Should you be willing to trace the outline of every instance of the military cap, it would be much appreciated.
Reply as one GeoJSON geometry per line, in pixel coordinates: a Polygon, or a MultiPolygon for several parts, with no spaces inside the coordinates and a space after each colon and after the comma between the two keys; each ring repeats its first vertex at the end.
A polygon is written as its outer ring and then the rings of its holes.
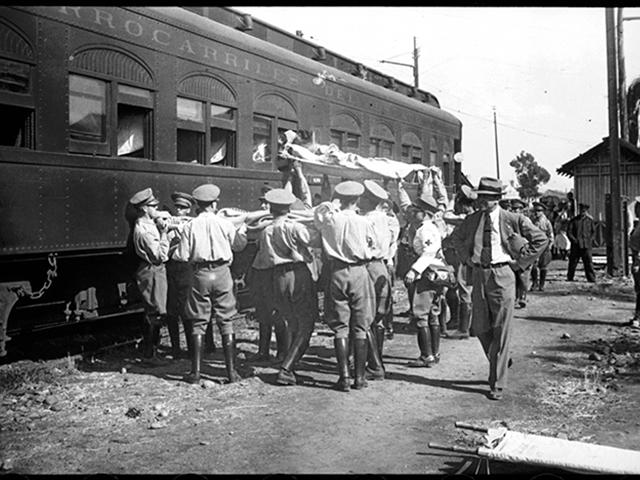
{"type": "Polygon", "coordinates": [[[190,208],[193,204],[193,197],[187,193],[181,192],[173,192],[171,195],[172,200],[176,206],[181,206],[186,208],[190,208]]]}
{"type": "Polygon", "coordinates": [[[280,188],[276,188],[268,191],[265,195],[265,199],[269,204],[276,205],[287,206],[291,205],[296,201],[296,197],[290,192],[284,189],[280,188]]]}
{"type": "Polygon", "coordinates": [[[475,200],[477,199],[477,195],[475,191],[470,187],[466,185],[462,185],[460,188],[460,192],[462,193],[462,196],[468,200],[475,200]]]}
{"type": "Polygon", "coordinates": [[[148,205],[158,205],[159,201],[155,197],[151,188],[147,188],[136,193],[130,198],[129,203],[136,207],[140,207],[148,205]]]}
{"type": "Polygon", "coordinates": [[[525,207],[525,203],[523,202],[519,199],[512,199],[510,200],[511,206],[511,208],[515,209],[516,208],[521,208],[521,209],[525,207]]]}
{"type": "Polygon", "coordinates": [[[500,197],[505,193],[506,188],[499,179],[488,177],[481,177],[478,187],[475,191],[477,195],[483,195],[500,197]]]}
{"type": "Polygon", "coordinates": [[[366,191],[371,195],[379,200],[384,201],[388,200],[389,196],[387,191],[373,180],[364,180],[364,186],[366,191]]]}
{"type": "Polygon", "coordinates": [[[220,193],[220,189],[216,185],[210,184],[205,184],[197,187],[192,191],[192,196],[196,201],[204,203],[209,203],[215,201],[218,197],[220,193]]]}
{"type": "Polygon", "coordinates": [[[536,211],[544,211],[546,208],[544,204],[540,202],[533,202],[533,209],[536,211]]]}
{"type": "Polygon", "coordinates": [[[432,212],[438,211],[438,204],[434,197],[430,195],[425,194],[417,198],[412,204],[412,206],[420,210],[424,210],[432,212]]]}
{"type": "Polygon", "coordinates": [[[580,209],[589,209],[590,207],[590,205],[585,203],[579,203],[578,206],[580,209]]]}
{"type": "Polygon", "coordinates": [[[334,192],[338,195],[346,197],[357,197],[361,196],[364,192],[364,187],[361,183],[353,181],[345,181],[335,185],[334,192]]]}
{"type": "Polygon", "coordinates": [[[262,201],[265,201],[265,196],[267,192],[268,192],[273,189],[272,188],[271,186],[265,184],[261,189],[261,195],[258,199],[262,201]]]}

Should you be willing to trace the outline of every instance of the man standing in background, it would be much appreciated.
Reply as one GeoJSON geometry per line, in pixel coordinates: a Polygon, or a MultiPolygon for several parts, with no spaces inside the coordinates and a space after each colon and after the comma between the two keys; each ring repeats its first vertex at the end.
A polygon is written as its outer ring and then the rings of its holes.
{"type": "Polygon", "coordinates": [[[592,247],[595,230],[593,219],[588,213],[589,208],[588,204],[581,203],[578,205],[579,213],[570,220],[567,230],[567,234],[571,243],[567,276],[567,281],[573,281],[578,261],[582,259],[586,278],[588,282],[592,283],[596,282],[595,272],[592,261],[592,247]]]}

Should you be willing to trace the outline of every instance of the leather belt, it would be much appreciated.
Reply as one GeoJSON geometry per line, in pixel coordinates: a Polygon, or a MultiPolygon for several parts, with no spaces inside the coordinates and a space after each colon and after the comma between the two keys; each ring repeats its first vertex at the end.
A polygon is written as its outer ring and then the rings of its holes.
{"type": "Polygon", "coordinates": [[[497,263],[485,266],[478,263],[473,263],[474,267],[484,269],[498,268],[502,267],[507,266],[511,263],[509,262],[499,262],[501,263],[497,263]]]}
{"type": "Polygon", "coordinates": [[[228,265],[229,261],[218,260],[220,261],[213,261],[195,262],[194,265],[197,268],[213,268],[228,265]]]}
{"type": "Polygon", "coordinates": [[[372,261],[373,260],[362,260],[351,263],[348,263],[341,260],[336,259],[332,259],[331,261],[335,269],[336,268],[341,268],[366,265],[372,261]]]}

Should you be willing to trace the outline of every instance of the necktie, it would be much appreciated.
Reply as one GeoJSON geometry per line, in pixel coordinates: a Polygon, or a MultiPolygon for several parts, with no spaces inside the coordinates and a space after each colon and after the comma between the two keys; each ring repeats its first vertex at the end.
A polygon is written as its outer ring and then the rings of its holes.
{"type": "Polygon", "coordinates": [[[492,223],[490,215],[487,210],[484,214],[484,221],[482,241],[482,248],[481,253],[480,262],[483,267],[487,267],[491,265],[492,256],[491,255],[491,243],[492,223]]]}

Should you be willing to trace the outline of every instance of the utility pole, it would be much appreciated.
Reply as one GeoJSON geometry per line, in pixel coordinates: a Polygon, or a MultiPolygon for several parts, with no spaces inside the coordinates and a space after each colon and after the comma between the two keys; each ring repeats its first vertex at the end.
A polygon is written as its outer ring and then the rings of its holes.
{"type": "Polygon", "coordinates": [[[620,130],[621,138],[627,141],[629,140],[629,131],[628,118],[627,99],[626,76],[624,53],[623,30],[623,8],[620,6],[617,10],[617,51],[618,73],[618,97],[620,117],[620,130]]]}
{"type": "Polygon", "coordinates": [[[402,66],[406,66],[413,69],[414,86],[417,90],[419,87],[419,74],[418,61],[419,51],[416,44],[416,38],[414,35],[413,40],[414,45],[413,52],[413,64],[404,63],[385,60],[380,60],[379,63],[388,63],[402,66]]]}
{"type": "Polygon", "coordinates": [[[495,106],[493,106],[493,111],[494,131],[495,145],[496,167],[496,178],[500,180],[500,167],[499,163],[498,142],[497,130],[496,111],[495,106]]]}
{"type": "Polygon", "coordinates": [[[620,161],[619,120],[618,103],[619,99],[617,90],[619,85],[617,76],[618,72],[617,65],[616,19],[613,8],[606,8],[606,36],[607,58],[608,88],[609,131],[610,172],[611,222],[607,230],[608,236],[607,240],[608,246],[607,270],[610,276],[619,276],[623,275],[622,262],[622,229],[620,174],[620,161]]]}
{"type": "Polygon", "coordinates": [[[418,57],[419,55],[418,49],[416,43],[416,38],[414,35],[413,40],[414,45],[413,54],[414,64],[413,68],[414,80],[414,85],[416,89],[418,89],[419,83],[418,57]]]}

